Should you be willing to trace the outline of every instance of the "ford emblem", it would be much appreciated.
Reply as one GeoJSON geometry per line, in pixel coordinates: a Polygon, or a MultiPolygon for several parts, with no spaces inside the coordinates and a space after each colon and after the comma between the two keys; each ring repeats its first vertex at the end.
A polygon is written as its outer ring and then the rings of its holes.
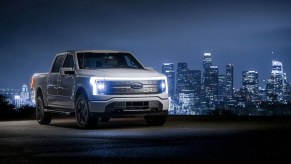
{"type": "Polygon", "coordinates": [[[135,82],[131,84],[131,88],[135,89],[139,89],[143,88],[143,84],[139,82],[135,82]]]}

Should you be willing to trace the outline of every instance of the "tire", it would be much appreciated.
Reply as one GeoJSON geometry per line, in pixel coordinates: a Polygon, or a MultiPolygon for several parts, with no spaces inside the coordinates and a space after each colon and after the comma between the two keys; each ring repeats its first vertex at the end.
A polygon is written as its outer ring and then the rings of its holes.
{"type": "Polygon", "coordinates": [[[162,115],[160,116],[146,116],[144,117],[146,122],[147,122],[148,125],[156,126],[160,126],[164,125],[167,119],[167,115],[162,115]]]}
{"type": "Polygon", "coordinates": [[[39,124],[46,125],[50,123],[52,118],[52,114],[47,112],[44,112],[44,108],[45,108],[42,96],[38,96],[36,103],[36,120],[37,120],[39,124]]]}
{"type": "Polygon", "coordinates": [[[101,117],[101,120],[99,121],[104,122],[109,122],[110,118],[111,117],[101,117]]]}
{"type": "Polygon", "coordinates": [[[90,114],[89,106],[88,105],[88,100],[84,97],[86,96],[80,95],[77,99],[75,107],[75,115],[77,123],[78,126],[82,129],[87,129],[96,127],[98,123],[98,118],[93,118],[90,114]]]}

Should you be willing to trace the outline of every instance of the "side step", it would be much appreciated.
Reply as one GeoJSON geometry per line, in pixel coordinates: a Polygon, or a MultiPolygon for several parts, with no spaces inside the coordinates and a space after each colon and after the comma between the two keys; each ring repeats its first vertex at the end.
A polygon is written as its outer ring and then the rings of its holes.
{"type": "Polygon", "coordinates": [[[60,114],[64,114],[68,116],[71,115],[71,112],[63,111],[58,111],[50,109],[44,109],[44,112],[56,113],[60,114]]]}

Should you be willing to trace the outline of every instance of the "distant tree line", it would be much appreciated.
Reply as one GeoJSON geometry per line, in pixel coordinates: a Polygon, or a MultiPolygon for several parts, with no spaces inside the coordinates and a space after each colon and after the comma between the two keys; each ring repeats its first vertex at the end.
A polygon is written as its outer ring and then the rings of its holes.
{"type": "Polygon", "coordinates": [[[262,111],[268,115],[273,116],[291,116],[291,103],[289,102],[286,104],[281,103],[277,102],[272,103],[266,102],[262,102],[259,107],[261,108],[259,109],[263,109],[262,111]]]}
{"type": "Polygon", "coordinates": [[[28,105],[24,105],[19,108],[17,108],[12,104],[11,104],[8,102],[6,97],[2,95],[0,95],[0,120],[18,119],[35,119],[35,108],[32,106],[28,105]]]}
{"type": "Polygon", "coordinates": [[[253,103],[246,103],[244,107],[240,106],[237,106],[227,107],[223,104],[218,105],[214,110],[210,112],[210,115],[214,115],[233,116],[239,115],[246,116],[291,116],[291,103],[289,102],[286,104],[285,104],[278,102],[272,102],[272,103],[264,101],[257,105],[256,105],[253,103]]]}

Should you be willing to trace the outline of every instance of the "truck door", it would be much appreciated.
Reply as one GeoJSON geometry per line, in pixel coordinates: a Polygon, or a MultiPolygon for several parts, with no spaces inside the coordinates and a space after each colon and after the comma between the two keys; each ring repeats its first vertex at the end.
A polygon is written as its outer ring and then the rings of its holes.
{"type": "Polygon", "coordinates": [[[60,55],[56,57],[52,68],[49,74],[48,73],[47,86],[47,93],[48,106],[55,106],[57,105],[58,97],[58,82],[60,74],[60,68],[61,66],[65,55],[60,55]]]}
{"type": "MultiPolygon", "coordinates": [[[[72,97],[74,92],[75,86],[75,79],[74,81],[75,76],[70,74],[61,74],[60,78],[59,79],[59,86],[58,91],[59,99],[58,104],[60,107],[72,109],[73,107],[74,102],[72,97]]],[[[75,68],[75,64],[73,56],[74,55],[68,54],[65,59],[62,67],[65,68],[71,68],[74,72],[75,68]]]]}

